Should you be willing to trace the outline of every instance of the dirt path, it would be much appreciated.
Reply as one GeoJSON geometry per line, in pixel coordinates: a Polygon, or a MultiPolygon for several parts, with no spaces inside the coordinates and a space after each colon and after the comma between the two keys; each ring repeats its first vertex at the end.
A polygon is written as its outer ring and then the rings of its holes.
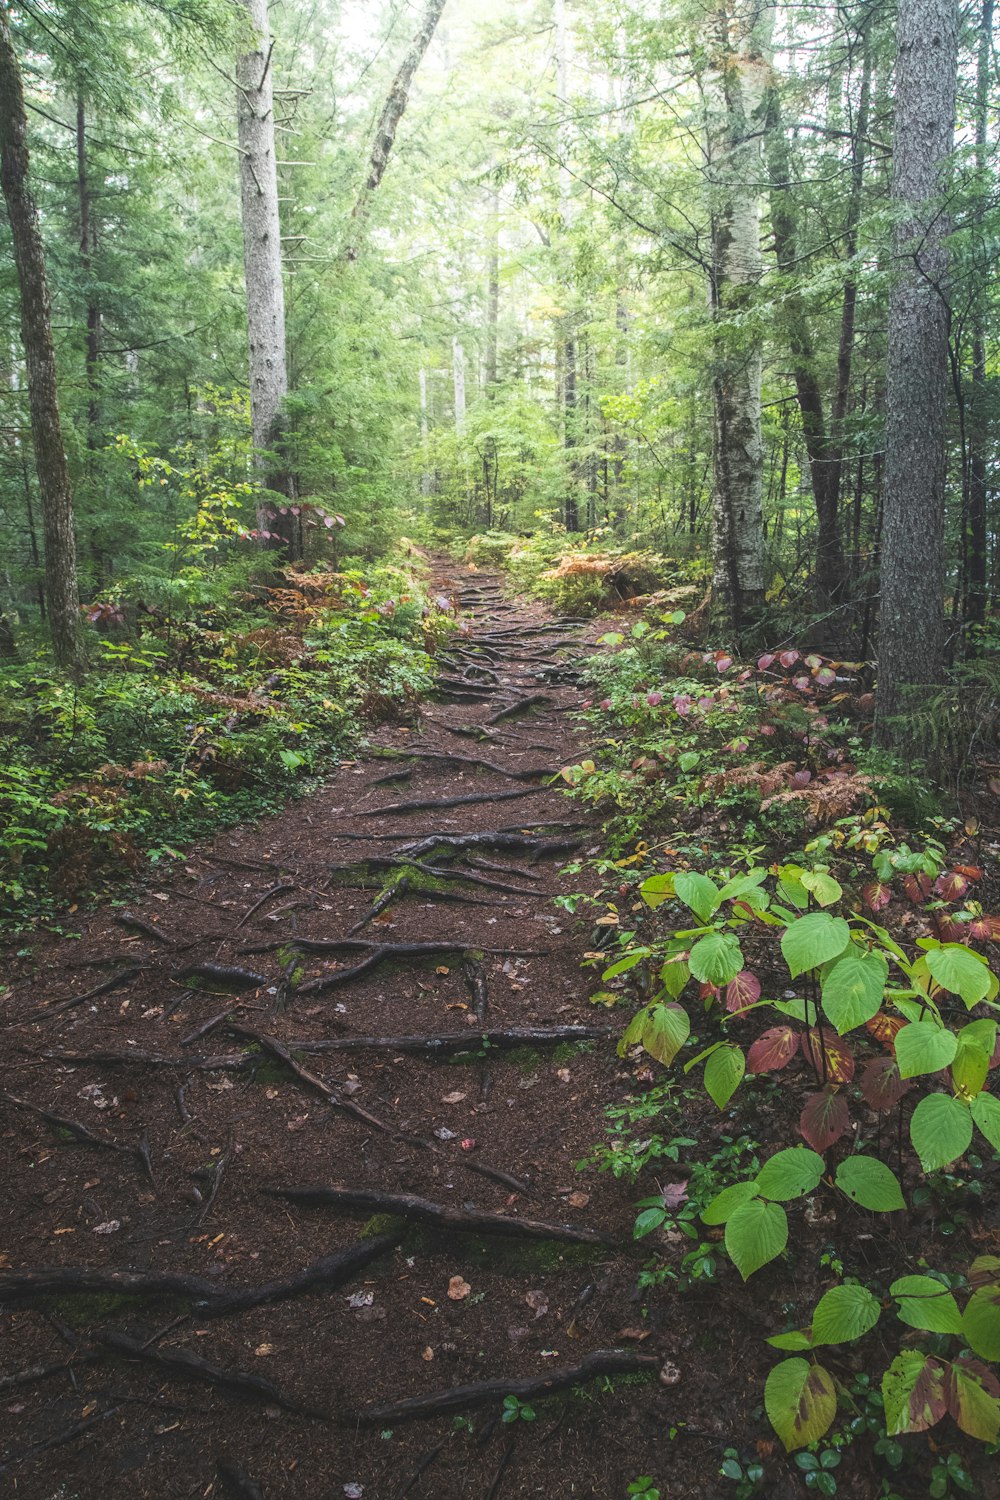
{"type": "Polygon", "coordinates": [[[573,659],[596,631],[502,599],[497,580],[468,573],[455,580],[474,630],[450,649],[440,697],[412,723],[379,730],[376,754],[341,770],[321,792],[259,827],[226,832],[126,908],[105,909],[82,924],[81,936],[14,959],[5,1015],[3,1253],[0,1475],[19,1497],[96,1497],[114,1490],[134,1496],[398,1497],[623,1496],[630,1479],[674,1463],[665,1432],[678,1403],[656,1375],[675,1350],[668,1330],[638,1323],[630,1189],[575,1165],[602,1135],[602,1109],[623,1093],[623,1078],[578,965],[588,937],[550,898],[576,883],[557,874],[574,848],[596,848],[596,833],[545,775],[579,753],[573,659]],[[501,1396],[520,1382],[536,1419],[499,1422],[501,1396]],[[488,1381],[429,1418],[419,1403],[488,1381]],[[550,1379],[577,1392],[539,1404],[530,1389],[550,1379]],[[381,889],[404,877],[393,900],[370,916],[381,889]],[[23,1271],[66,1270],[34,1284],[23,1271]],[[382,1410],[412,1400],[417,1412],[382,1410]]]}

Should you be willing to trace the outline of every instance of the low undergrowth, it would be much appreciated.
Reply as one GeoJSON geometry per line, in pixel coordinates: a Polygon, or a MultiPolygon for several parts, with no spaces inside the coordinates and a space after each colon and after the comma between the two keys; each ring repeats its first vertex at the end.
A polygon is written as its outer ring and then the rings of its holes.
{"type": "Polygon", "coordinates": [[[373,569],[313,565],[275,570],[259,552],[213,566],[199,562],[199,587],[167,604],[136,603],[134,592],[119,591],[91,606],[87,615],[92,670],[79,682],[56,672],[43,652],[27,650],[0,668],[0,794],[0,922],[22,924],[57,901],[81,900],[120,871],[179,856],[178,846],[213,828],[273,811],[356,748],[368,723],[407,714],[432,681],[434,647],[454,626],[449,601],[429,599],[416,555],[373,569]]]}
{"type": "Polygon", "coordinates": [[[767,1480],[775,1434],[806,1490],[836,1495],[849,1450],[877,1476],[871,1495],[973,1493],[1000,1440],[1000,1247],[987,1206],[1000,1181],[998,906],[992,848],[976,821],[951,818],[923,770],[894,763],[869,747],[870,698],[864,666],[790,648],[743,664],[724,651],[696,651],[679,639],[685,615],[658,602],[633,625],[608,633],[589,667],[588,718],[597,739],[591,757],[562,771],[574,795],[603,810],[609,846],[589,867],[602,880],[597,896],[564,896],[561,903],[593,925],[588,965],[600,975],[593,1003],[630,1014],[617,1049],[632,1073],[630,1093],[608,1113],[606,1137],[587,1160],[635,1186],[635,1237],[650,1251],[638,1284],[646,1296],[700,1296],[705,1282],[716,1288],[707,1316],[752,1328],[781,1355],[760,1381],[761,1431],[735,1434],[719,1458],[733,1493],[751,1495],[767,1480]]]}

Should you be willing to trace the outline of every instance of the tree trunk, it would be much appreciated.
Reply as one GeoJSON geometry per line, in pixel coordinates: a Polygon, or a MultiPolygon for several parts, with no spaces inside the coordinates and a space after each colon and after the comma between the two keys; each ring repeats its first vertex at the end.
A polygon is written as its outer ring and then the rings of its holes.
{"type": "MultiPolygon", "coordinates": [[[[281,405],[288,392],[284,300],[271,65],[273,42],[268,45],[268,0],[241,0],[247,11],[256,39],[255,45],[240,56],[237,63],[237,110],[242,221],[248,330],[252,441],[259,455],[281,448],[281,405]]],[[[259,459],[261,478],[267,488],[291,498],[295,487],[284,466],[259,459]]],[[[268,507],[260,515],[262,528],[280,536],[294,556],[297,530],[292,516],[272,518],[268,507]]]]}
{"type": "Polygon", "coordinates": [[[713,413],[713,602],[716,612],[738,636],[760,614],[765,592],[761,420],[762,339],[759,332],[727,316],[746,312],[762,273],[759,220],[759,188],[768,63],[774,15],[772,7],[757,0],[736,0],[714,12],[712,73],[706,81],[707,167],[711,212],[712,254],[710,296],[714,324],[713,413]]]}
{"type": "MultiPolygon", "coordinates": [[[[985,286],[978,288],[973,314],[971,389],[969,403],[969,450],[967,568],[967,625],[981,625],[985,622],[988,595],[987,476],[986,452],[988,443],[985,286]]],[[[980,181],[977,186],[973,217],[978,239],[982,234],[985,215],[988,115],[990,103],[990,75],[994,0],[982,0],[977,66],[975,160],[980,181]]]]}
{"type": "Polygon", "coordinates": [[[56,366],[51,324],[51,310],[37,210],[28,183],[27,124],[20,71],[5,10],[0,7],[0,180],[9,218],[21,304],[21,333],[25,352],[33,444],[42,508],[45,555],[45,585],[49,627],[57,664],[74,670],[84,665],[80,635],[72,492],[59,415],[56,366]]]}
{"type": "Polygon", "coordinates": [[[385,99],[375,131],[368,162],[366,178],[352,213],[354,224],[346,251],[347,260],[355,260],[359,252],[358,242],[366,220],[372,195],[378,190],[393,148],[397,128],[406,108],[414,76],[429,46],[447,0],[428,0],[424,16],[385,99]]]}
{"type": "Polygon", "coordinates": [[[897,266],[889,302],[886,393],[887,415],[881,562],[881,592],[876,733],[883,745],[904,737],[892,718],[903,709],[906,688],[939,681],[943,650],[943,528],[946,463],[946,406],[948,383],[947,223],[942,212],[942,171],[952,148],[957,62],[957,9],[955,0],[900,0],[898,14],[892,203],[896,218],[895,251],[897,266]]]}
{"type": "Polygon", "coordinates": [[[825,614],[838,602],[843,586],[843,554],[839,530],[839,470],[835,463],[818,372],[817,351],[804,298],[797,289],[798,263],[798,226],[792,193],[788,145],[782,120],[778,93],[773,89],[768,114],[768,166],[771,188],[771,223],[778,269],[789,279],[790,289],[781,301],[781,314],[790,355],[817,519],[815,586],[818,606],[825,614]]]}
{"type": "Polygon", "coordinates": [[[499,193],[494,189],[491,199],[491,214],[490,237],[487,277],[487,295],[484,376],[485,393],[488,400],[494,400],[498,376],[499,273],[499,193]]]}

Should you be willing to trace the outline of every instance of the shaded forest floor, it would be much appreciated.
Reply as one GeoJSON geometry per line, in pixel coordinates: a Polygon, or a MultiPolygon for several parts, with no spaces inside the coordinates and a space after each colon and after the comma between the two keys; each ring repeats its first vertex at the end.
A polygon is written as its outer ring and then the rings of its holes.
{"type": "MultiPolygon", "coordinates": [[[[573,662],[601,633],[595,624],[554,620],[539,604],[507,601],[496,577],[455,569],[435,581],[458,592],[469,627],[446,647],[436,702],[374,734],[371,753],[284,814],[193,848],[184,863],[82,921],[78,939],[20,938],[7,957],[2,1122],[5,1161],[0,1269],[0,1473],[9,1492],[34,1500],[105,1495],[111,1480],[132,1495],[458,1500],[535,1494],[617,1500],[640,1475],[651,1475],[662,1497],[750,1495],[718,1472],[725,1448],[764,1465],[761,1495],[804,1493],[764,1418],[760,1393],[789,1298],[811,1306],[822,1286],[831,1219],[806,1224],[790,1266],[769,1268],[746,1294],[727,1261],[716,1278],[641,1292],[636,1283],[651,1246],[631,1239],[639,1187],[581,1164],[605,1135],[605,1112],[653,1081],[648,1067],[616,1058],[607,1012],[589,1003],[593,982],[579,965],[595,934],[552,902],[598,877],[559,874],[568,859],[602,852],[600,824],[549,778],[587,753],[573,662]],[[380,892],[401,881],[394,898],[373,914],[380,892]]],[[[881,1276],[896,1262],[941,1249],[938,1208],[870,1234],[870,1215],[839,1225],[855,1274],[881,1276]]],[[[652,1113],[650,1131],[678,1130],[681,1159],[658,1186],[718,1153],[736,1126],[693,1090],[677,1115],[652,1113]]],[[[763,1153],[788,1135],[793,1090],[773,1087],[738,1116],[763,1153]]],[[[836,1474],[840,1495],[879,1495],[863,1446],[836,1474]]],[[[978,1248],[997,1246],[994,1169],[987,1169],[978,1248]]],[[[680,1257],[691,1245],[676,1234],[658,1242],[680,1257]]],[[[985,1473],[978,1494],[1000,1493],[985,1473]]]]}

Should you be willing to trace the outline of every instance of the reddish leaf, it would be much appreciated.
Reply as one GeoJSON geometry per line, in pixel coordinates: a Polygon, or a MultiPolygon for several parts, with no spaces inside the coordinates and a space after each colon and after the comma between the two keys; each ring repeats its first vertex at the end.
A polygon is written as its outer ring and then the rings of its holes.
{"type": "Polygon", "coordinates": [[[664,1207],[668,1209],[678,1208],[688,1198],[688,1187],[687,1180],[680,1182],[667,1184],[664,1188],[662,1196],[664,1207]]]}
{"type": "Polygon", "coordinates": [[[792,649],[781,653],[779,659],[781,666],[787,669],[793,667],[799,659],[799,654],[797,650],[792,649]]]}
{"type": "Polygon", "coordinates": [[[879,1113],[895,1107],[912,1086],[911,1081],[900,1078],[898,1065],[894,1057],[877,1057],[870,1060],[863,1071],[860,1084],[862,1094],[869,1106],[879,1113]]]}
{"type": "Polygon", "coordinates": [[[935,912],[932,917],[935,932],[940,941],[951,943],[966,943],[970,935],[969,924],[958,923],[949,914],[942,912],[935,912]]]}
{"type": "Polygon", "coordinates": [[[907,895],[914,904],[920,905],[931,895],[931,884],[929,876],[925,873],[918,874],[908,874],[904,876],[903,883],[907,895]]]}
{"type": "Polygon", "coordinates": [[[983,873],[981,866],[971,865],[955,864],[954,870],[971,881],[977,881],[982,879],[983,873]]]}
{"type": "Polygon", "coordinates": [[[701,1001],[718,999],[720,992],[719,987],[709,983],[700,982],[698,996],[701,1001]]]}
{"type": "Polygon", "coordinates": [[[755,975],[747,970],[742,970],[726,987],[726,1008],[730,1013],[740,1012],[757,1001],[761,994],[761,985],[755,975]]]}
{"type": "Polygon", "coordinates": [[[983,915],[973,920],[969,925],[969,934],[978,941],[984,942],[993,940],[1000,936],[1000,918],[983,915]]]}
{"type": "Polygon", "coordinates": [[[932,1426],[943,1417],[947,1408],[947,1398],[945,1391],[947,1383],[947,1368],[942,1361],[928,1356],[913,1388],[909,1404],[912,1431],[922,1431],[932,1426]]]}
{"type": "Polygon", "coordinates": [[[814,674],[817,684],[824,687],[832,686],[836,681],[836,673],[831,667],[823,666],[816,670],[814,674]]]}
{"type": "Polygon", "coordinates": [[[751,1073],[783,1069],[795,1055],[798,1045],[799,1033],[790,1025],[781,1025],[765,1031],[750,1048],[747,1057],[747,1071],[751,1073]]]}
{"type": "Polygon", "coordinates": [[[826,1082],[841,1083],[850,1082],[854,1075],[855,1063],[853,1055],[844,1043],[833,1035],[824,1033],[822,1037],[814,1027],[801,1034],[800,1043],[803,1054],[813,1067],[818,1077],[826,1082]]]}
{"type": "Polygon", "coordinates": [[[867,1031],[878,1041],[891,1047],[898,1032],[906,1023],[904,1018],[890,1015],[884,1012],[879,1012],[865,1023],[867,1031]]]}
{"type": "Polygon", "coordinates": [[[807,769],[802,769],[794,772],[790,779],[790,785],[796,789],[802,789],[812,781],[812,773],[807,769]]]}
{"type": "Polygon", "coordinates": [[[892,890],[890,885],[882,882],[875,881],[870,883],[863,888],[862,894],[864,902],[873,913],[877,913],[885,908],[891,900],[892,890]]]}
{"type": "Polygon", "coordinates": [[[759,670],[763,671],[770,667],[776,659],[774,654],[770,653],[765,653],[758,658],[757,665],[759,670]]]}
{"type": "Polygon", "coordinates": [[[809,1096],[800,1115],[799,1130],[809,1146],[818,1153],[823,1153],[845,1132],[849,1123],[849,1113],[846,1100],[842,1094],[828,1086],[822,1092],[809,1096]]]}
{"type": "Polygon", "coordinates": [[[936,879],[933,890],[946,901],[954,901],[962,898],[969,889],[969,881],[964,875],[957,871],[945,871],[936,879]]]}
{"type": "Polygon", "coordinates": [[[1000,1396],[1000,1383],[988,1367],[975,1358],[961,1357],[949,1365],[944,1387],[948,1411],[962,1431],[983,1441],[995,1441],[997,1427],[997,1412],[995,1403],[1000,1396]]]}

